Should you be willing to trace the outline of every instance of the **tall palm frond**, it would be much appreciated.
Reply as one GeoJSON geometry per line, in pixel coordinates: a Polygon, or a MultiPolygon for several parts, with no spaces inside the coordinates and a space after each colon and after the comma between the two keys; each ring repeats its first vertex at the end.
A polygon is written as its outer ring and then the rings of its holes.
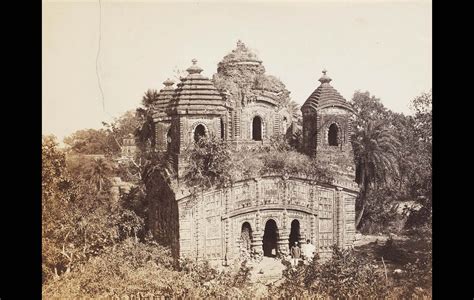
{"type": "Polygon", "coordinates": [[[86,178],[89,182],[91,184],[95,187],[99,194],[102,190],[106,182],[108,182],[110,176],[113,169],[110,163],[103,159],[92,159],[86,167],[86,178]]]}
{"type": "Polygon", "coordinates": [[[353,147],[356,160],[356,165],[357,169],[356,180],[361,186],[360,202],[361,208],[359,215],[356,219],[356,226],[358,225],[364,212],[367,193],[370,186],[379,183],[386,183],[389,178],[398,175],[398,170],[397,155],[400,143],[393,133],[385,126],[383,122],[379,121],[370,121],[366,123],[366,127],[358,131],[353,141],[353,147]]]}

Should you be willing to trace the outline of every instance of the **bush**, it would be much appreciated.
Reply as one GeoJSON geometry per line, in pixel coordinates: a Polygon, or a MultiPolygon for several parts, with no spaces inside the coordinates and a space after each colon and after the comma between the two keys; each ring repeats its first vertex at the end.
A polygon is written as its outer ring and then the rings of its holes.
{"type": "Polygon", "coordinates": [[[251,298],[252,292],[249,282],[250,269],[244,263],[235,270],[219,272],[211,267],[207,262],[199,263],[186,260],[177,266],[171,256],[171,250],[152,242],[148,243],[137,242],[133,239],[127,239],[113,247],[109,247],[101,254],[92,258],[75,270],[43,285],[43,298],[108,298],[116,296],[122,297],[126,295],[159,296],[174,298],[202,298],[200,299],[225,297],[232,298],[251,298]]]}
{"type": "Polygon", "coordinates": [[[406,264],[404,267],[405,272],[400,283],[403,288],[401,294],[403,298],[417,298],[422,297],[431,298],[432,290],[431,292],[432,282],[432,256],[431,252],[429,252],[417,259],[415,262],[406,264]]]}
{"type": "Polygon", "coordinates": [[[294,269],[287,263],[287,268],[284,272],[284,281],[281,286],[272,288],[270,291],[271,297],[282,298],[290,298],[298,295],[303,298],[308,297],[314,298],[333,299],[359,298],[366,299],[382,299],[387,297],[389,290],[382,268],[365,258],[359,257],[353,254],[352,250],[341,250],[336,247],[334,247],[332,260],[323,263],[316,257],[310,265],[300,265],[294,269]]]}
{"type": "Polygon", "coordinates": [[[396,263],[401,263],[406,261],[407,259],[407,255],[394,241],[391,236],[379,250],[378,248],[378,255],[386,260],[396,263]]]}
{"type": "Polygon", "coordinates": [[[300,176],[306,176],[315,180],[326,183],[332,180],[334,173],[330,169],[328,165],[295,151],[282,139],[272,139],[270,144],[264,146],[238,149],[219,139],[213,137],[209,138],[201,138],[194,148],[188,150],[189,165],[186,167],[184,179],[189,187],[197,186],[209,188],[213,186],[220,187],[229,183],[254,177],[262,176],[268,174],[284,174],[300,176]]]}
{"type": "Polygon", "coordinates": [[[226,183],[230,182],[230,175],[229,170],[231,167],[230,163],[231,159],[231,154],[229,146],[223,140],[213,137],[202,137],[195,145],[195,146],[187,151],[188,161],[184,177],[184,179],[188,186],[197,186],[205,188],[208,188],[212,186],[220,186],[226,183]]]}
{"type": "Polygon", "coordinates": [[[394,205],[398,196],[390,187],[379,187],[370,191],[367,194],[366,207],[364,212],[364,216],[359,225],[360,231],[365,234],[388,233],[393,233],[400,232],[405,223],[406,219],[402,214],[397,213],[396,206],[394,205]]]}
{"type": "MultiPolygon", "coordinates": [[[[171,267],[173,263],[169,250],[156,244],[152,243],[147,244],[141,243],[137,243],[132,239],[127,239],[121,243],[106,249],[99,255],[91,258],[73,271],[62,276],[58,279],[45,284],[43,288],[43,296],[46,298],[55,297],[64,298],[75,298],[84,297],[88,298],[107,297],[124,293],[130,291],[130,286],[134,285],[133,279],[136,282],[140,280],[135,274],[143,274],[143,270],[151,271],[149,264],[159,266],[160,270],[164,272],[171,267]],[[136,276],[131,279],[130,276],[136,276]]],[[[147,287],[144,284],[142,288],[147,287]]]]}

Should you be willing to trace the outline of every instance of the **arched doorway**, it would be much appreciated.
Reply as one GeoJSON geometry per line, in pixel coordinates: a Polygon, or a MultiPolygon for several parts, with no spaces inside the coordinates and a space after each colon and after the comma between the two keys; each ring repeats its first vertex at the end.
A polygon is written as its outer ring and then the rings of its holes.
{"type": "Polygon", "coordinates": [[[291,227],[289,239],[289,248],[291,249],[295,242],[299,242],[300,240],[300,225],[299,221],[295,219],[291,223],[291,227]]]}
{"type": "Polygon", "coordinates": [[[222,118],[220,120],[221,136],[221,139],[224,139],[225,137],[225,131],[224,122],[222,118]]]}
{"type": "Polygon", "coordinates": [[[337,125],[333,123],[333,124],[330,125],[328,133],[328,142],[329,146],[338,146],[338,129],[337,125]]]}
{"type": "Polygon", "coordinates": [[[171,128],[169,128],[167,132],[166,143],[167,147],[167,151],[170,151],[171,148],[172,140],[171,128]]]}
{"type": "Polygon", "coordinates": [[[257,141],[261,141],[262,139],[262,120],[259,116],[255,116],[253,119],[252,126],[252,140],[257,141]]]}
{"type": "Polygon", "coordinates": [[[264,256],[271,257],[275,257],[277,253],[278,228],[276,222],[272,219],[271,219],[266,222],[265,227],[263,238],[263,248],[264,256]]]}
{"type": "Polygon", "coordinates": [[[206,135],[206,131],[204,125],[200,124],[195,128],[194,133],[194,141],[197,142],[198,142],[200,138],[204,137],[206,135]]]}
{"type": "Polygon", "coordinates": [[[247,222],[246,222],[242,224],[241,233],[241,249],[246,249],[249,253],[251,250],[252,234],[252,230],[250,224],[247,222]]]}

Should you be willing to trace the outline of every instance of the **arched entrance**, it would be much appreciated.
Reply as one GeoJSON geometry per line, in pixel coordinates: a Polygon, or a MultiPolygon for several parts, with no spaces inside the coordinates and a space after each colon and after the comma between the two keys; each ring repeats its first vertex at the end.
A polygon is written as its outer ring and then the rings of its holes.
{"type": "Polygon", "coordinates": [[[338,129],[337,125],[333,123],[333,124],[330,125],[328,133],[328,142],[329,146],[338,146],[338,129]]]}
{"type": "Polygon", "coordinates": [[[291,223],[291,227],[289,239],[289,248],[291,249],[295,242],[299,242],[300,240],[300,225],[299,221],[295,219],[291,223]]]}
{"type": "Polygon", "coordinates": [[[206,131],[204,125],[200,124],[195,128],[194,133],[194,141],[197,142],[198,142],[200,138],[204,137],[206,135],[206,131]]]}
{"type": "Polygon", "coordinates": [[[167,132],[166,142],[167,146],[167,151],[170,151],[172,142],[172,138],[171,129],[170,127],[167,132]]]}
{"type": "Polygon", "coordinates": [[[255,116],[253,119],[252,126],[252,140],[257,141],[261,141],[262,139],[262,120],[259,116],[255,116]]]}
{"type": "Polygon", "coordinates": [[[224,123],[223,119],[220,119],[221,135],[221,139],[224,139],[225,137],[225,130],[224,123]]]}
{"type": "Polygon", "coordinates": [[[272,219],[271,219],[266,222],[265,227],[263,238],[263,248],[264,256],[271,257],[275,257],[277,253],[278,228],[276,222],[272,219]]]}
{"type": "Polygon", "coordinates": [[[244,222],[246,223],[243,223],[241,231],[241,249],[245,249],[249,252],[251,251],[252,233],[251,227],[249,223],[248,222],[244,222]]]}

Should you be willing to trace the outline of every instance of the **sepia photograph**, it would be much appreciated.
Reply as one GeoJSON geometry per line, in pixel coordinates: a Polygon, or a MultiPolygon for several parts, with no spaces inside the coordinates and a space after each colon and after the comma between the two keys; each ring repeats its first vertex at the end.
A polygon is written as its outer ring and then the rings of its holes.
{"type": "Polygon", "coordinates": [[[41,237],[42,299],[432,299],[432,2],[428,0],[334,0],[279,1],[261,0],[212,1],[116,0],[42,0],[42,168],[41,237]]]}

